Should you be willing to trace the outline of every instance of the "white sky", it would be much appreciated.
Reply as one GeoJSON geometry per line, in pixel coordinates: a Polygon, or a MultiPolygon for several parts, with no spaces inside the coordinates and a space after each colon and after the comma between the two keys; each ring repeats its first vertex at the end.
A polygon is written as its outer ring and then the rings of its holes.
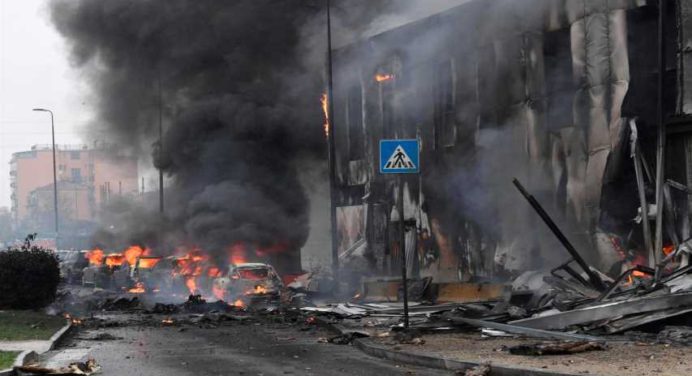
{"type": "Polygon", "coordinates": [[[47,144],[51,143],[50,130],[50,117],[48,113],[31,112],[32,107],[45,107],[54,111],[56,122],[56,144],[79,144],[83,142],[78,133],[78,129],[85,126],[92,115],[89,105],[88,90],[78,72],[70,69],[65,42],[51,24],[47,5],[50,0],[0,0],[0,206],[10,206],[9,165],[12,153],[29,149],[33,144],[47,144]]]}

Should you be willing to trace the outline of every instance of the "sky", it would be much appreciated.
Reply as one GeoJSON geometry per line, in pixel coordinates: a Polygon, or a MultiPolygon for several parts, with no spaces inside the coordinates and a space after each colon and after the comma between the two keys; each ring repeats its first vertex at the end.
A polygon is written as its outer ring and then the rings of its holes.
{"type": "MultiPolygon", "coordinates": [[[[67,45],[51,23],[48,8],[49,0],[0,0],[0,207],[9,207],[11,194],[9,168],[12,153],[28,150],[35,144],[50,144],[50,118],[47,113],[31,112],[31,108],[42,107],[54,110],[56,123],[56,143],[60,145],[77,145],[90,142],[80,137],[80,132],[95,118],[89,88],[79,71],[70,68],[67,45]]],[[[406,22],[429,15],[460,4],[469,0],[428,0],[412,3],[404,14],[383,17],[372,26],[371,33],[378,33],[406,22]]],[[[145,176],[148,172],[142,171],[145,176]]]]}
{"type": "Polygon", "coordinates": [[[51,24],[48,8],[49,0],[0,0],[0,207],[11,205],[10,194],[9,162],[13,153],[30,149],[33,144],[51,144],[50,125],[50,115],[46,113],[32,112],[32,108],[42,107],[51,109],[55,114],[56,143],[60,145],[74,145],[86,142],[80,137],[79,130],[86,126],[93,116],[90,107],[88,87],[77,71],[70,68],[67,45],[51,24]]]}

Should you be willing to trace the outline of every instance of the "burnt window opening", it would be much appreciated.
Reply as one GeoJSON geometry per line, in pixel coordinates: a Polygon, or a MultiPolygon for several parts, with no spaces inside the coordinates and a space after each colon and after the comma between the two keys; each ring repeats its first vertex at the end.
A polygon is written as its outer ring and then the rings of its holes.
{"type": "Polygon", "coordinates": [[[547,102],[547,106],[546,117],[549,130],[556,131],[562,128],[570,126],[573,122],[572,115],[572,108],[574,96],[577,89],[576,85],[573,80],[571,48],[571,38],[569,29],[562,29],[556,31],[545,33],[543,50],[544,54],[545,78],[545,83],[547,102]]]}
{"type": "Polygon", "coordinates": [[[455,89],[454,70],[453,71],[454,63],[451,59],[437,65],[435,73],[434,88],[434,101],[435,105],[434,118],[434,135],[436,147],[447,147],[454,146],[456,142],[456,128],[455,113],[456,111],[454,87],[455,89]]]}
{"type": "Polygon", "coordinates": [[[347,118],[348,130],[349,152],[349,160],[358,160],[363,158],[364,152],[363,119],[363,109],[362,92],[361,87],[357,86],[350,89],[348,93],[347,104],[347,118]]]}
{"type": "Polygon", "coordinates": [[[381,84],[381,96],[382,116],[383,138],[390,138],[395,137],[395,125],[394,100],[394,90],[392,81],[388,81],[381,84]]]}

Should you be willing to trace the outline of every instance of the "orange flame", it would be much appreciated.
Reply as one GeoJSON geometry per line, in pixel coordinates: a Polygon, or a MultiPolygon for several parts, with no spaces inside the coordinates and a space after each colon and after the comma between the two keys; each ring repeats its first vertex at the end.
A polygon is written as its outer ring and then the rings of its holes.
{"type": "Polygon", "coordinates": [[[146,290],[144,284],[141,282],[137,282],[135,286],[127,291],[130,293],[139,294],[142,294],[146,292],[146,290]]]}
{"type": "Polygon", "coordinates": [[[246,262],[246,249],[244,243],[236,243],[231,246],[228,251],[229,255],[229,262],[234,265],[241,264],[246,262]]]}
{"type": "Polygon", "coordinates": [[[90,266],[91,265],[102,265],[104,260],[104,252],[100,249],[93,249],[95,250],[88,251],[85,256],[89,261],[90,266]]]}
{"type": "Polygon", "coordinates": [[[244,302],[240,299],[239,299],[232,303],[232,305],[235,307],[240,308],[245,308],[246,306],[244,302]]]}
{"type": "Polygon", "coordinates": [[[149,253],[149,249],[145,250],[143,249],[139,246],[130,246],[130,247],[126,249],[123,253],[125,259],[130,266],[134,266],[136,262],[139,257],[144,256],[149,253]]]}
{"type": "Polygon", "coordinates": [[[664,254],[664,255],[668,256],[669,255],[673,252],[675,251],[675,247],[673,244],[669,244],[671,245],[664,246],[662,250],[664,254]]]}
{"type": "Polygon", "coordinates": [[[216,278],[221,276],[221,270],[217,267],[210,267],[207,272],[207,276],[212,278],[216,278]]]}
{"type": "Polygon", "coordinates": [[[266,294],[267,292],[267,288],[264,286],[259,285],[255,286],[254,291],[252,291],[252,293],[257,294],[266,294]]]}
{"type": "Polygon", "coordinates": [[[379,83],[387,81],[394,79],[394,75],[390,74],[376,74],[375,77],[375,81],[379,83]]]}
{"type": "Polygon", "coordinates": [[[324,116],[324,122],[323,126],[325,135],[327,138],[329,135],[330,124],[329,113],[329,101],[327,93],[323,93],[320,99],[322,109],[324,116]]]}
{"type": "Polygon", "coordinates": [[[121,266],[125,261],[125,257],[121,254],[116,253],[112,254],[109,254],[105,259],[105,264],[110,267],[119,266],[121,266]]]}
{"type": "Polygon", "coordinates": [[[186,285],[190,293],[191,294],[195,294],[197,290],[197,286],[196,281],[194,277],[190,277],[186,279],[186,285]]]}
{"type": "Polygon", "coordinates": [[[161,320],[162,324],[165,326],[173,325],[174,324],[174,320],[171,318],[166,318],[161,320]]]}
{"type": "Polygon", "coordinates": [[[143,257],[139,259],[139,267],[143,269],[150,269],[156,266],[158,263],[163,258],[157,257],[143,257]]]}

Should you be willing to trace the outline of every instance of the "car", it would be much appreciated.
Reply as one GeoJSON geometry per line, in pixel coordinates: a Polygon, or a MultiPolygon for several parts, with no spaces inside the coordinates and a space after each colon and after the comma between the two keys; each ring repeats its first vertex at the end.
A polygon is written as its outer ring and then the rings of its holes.
{"type": "Polygon", "coordinates": [[[263,263],[243,263],[241,264],[234,264],[230,266],[226,274],[213,280],[213,290],[216,297],[222,299],[235,305],[245,306],[259,300],[278,300],[284,287],[281,279],[276,271],[271,265],[263,263]]]}
{"type": "Polygon", "coordinates": [[[60,275],[63,280],[68,284],[78,283],[82,277],[82,270],[88,265],[88,261],[86,258],[86,251],[66,250],[57,250],[55,253],[59,261],[60,275]]]}

